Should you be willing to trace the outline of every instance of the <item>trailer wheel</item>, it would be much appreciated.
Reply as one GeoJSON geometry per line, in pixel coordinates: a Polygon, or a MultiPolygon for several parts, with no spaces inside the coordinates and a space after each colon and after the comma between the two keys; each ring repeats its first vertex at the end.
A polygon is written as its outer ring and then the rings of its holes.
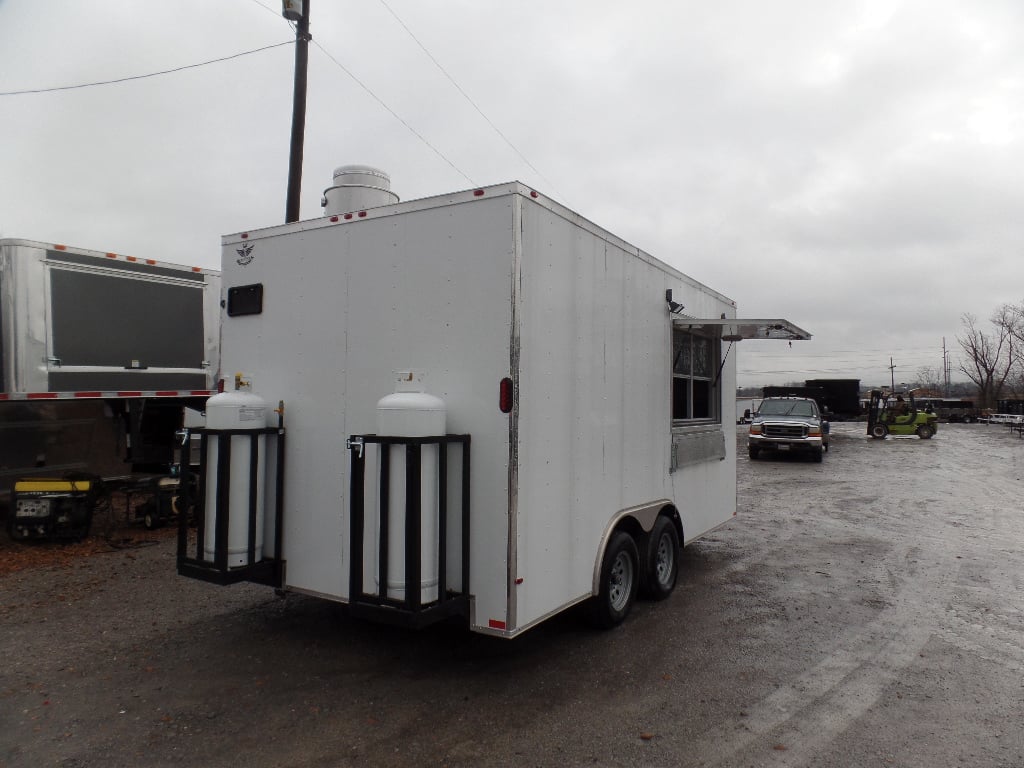
{"type": "Polygon", "coordinates": [[[611,536],[601,565],[598,594],[592,601],[591,619],[595,626],[605,629],[613,627],[621,623],[629,613],[637,593],[639,577],[639,558],[636,544],[632,537],[622,531],[616,531],[611,536]]]}
{"type": "Polygon", "coordinates": [[[655,600],[663,600],[671,594],[676,584],[679,566],[679,536],[675,526],[669,517],[662,515],[657,520],[651,532],[646,539],[645,575],[643,587],[644,595],[655,600]]]}
{"type": "Polygon", "coordinates": [[[883,424],[878,424],[873,426],[871,431],[871,435],[873,438],[882,439],[886,437],[888,433],[888,428],[883,424]]]}
{"type": "Polygon", "coordinates": [[[923,424],[918,427],[916,431],[917,435],[922,439],[930,439],[935,433],[934,428],[927,424],[923,424]]]}

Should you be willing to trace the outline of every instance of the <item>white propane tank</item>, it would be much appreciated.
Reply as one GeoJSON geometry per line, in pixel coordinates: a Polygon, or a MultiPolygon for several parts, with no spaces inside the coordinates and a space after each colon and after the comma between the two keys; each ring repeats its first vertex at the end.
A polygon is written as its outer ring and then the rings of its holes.
{"type": "MultiPolygon", "coordinates": [[[[204,560],[213,560],[216,534],[215,515],[217,494],[219,440],[231,439],[228,543],[228,568],[234,568],[247,565],[251,450],[251,436],[237,434],[226,438],[212,433],[209,437],[204,478],[205,490],[204,560]]],[[[208,399],[206,405],[206,428],[212,430],[261,430],[267,426],[267,405],[261,397],[244,389],[216,394],[208,399]]],[[[262,559],[264,531],[266,435],[257,437],[256,520],[254,563],[262,559]]]]}
{"type": "MultiPolygon", "coordinates": [[[[380,399],[377,405],[377,434],[383,436],[416,437],[445,435],[446,431],[446,407],[443,400],[425,392],[421,373],[403,370],[397,374],[395,392],[380,399]]],[[[378,516],[388,515],[388,554],[387,597],[405,601],[405,552],[406,446],[382,446],[382,450],[390,450],[389,510],[378,510],[378,516]]],[[[438,600],[438,506],[438,446],[424,445],[421,451],[421,605],[438,600]]],[[[378,524],[375,552],[379,552],[380,529],[378,524]]]]}

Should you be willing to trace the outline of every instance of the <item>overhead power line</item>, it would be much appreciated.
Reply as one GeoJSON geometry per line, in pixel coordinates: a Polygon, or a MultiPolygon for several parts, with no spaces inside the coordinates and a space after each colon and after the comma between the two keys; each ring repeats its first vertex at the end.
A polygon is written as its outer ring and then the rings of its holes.
{"type": "Polygon", "coordinates": [[[466,100],[482,118],[495,132],[536,175],[551,186],[553,192],[558,194],[552,182],[545,177],[481,109],[475,102],[447,71],[388,4],[385,0],[379,1],[437,68],[466,100]]]}
{"type": "Polygon", "coordinates": [[[476,187],[476,182],[458,167],[454,163],[417,131],[405,120],[401,117],[336,58],[314,39],[313,44],[326,56],[390,114],[432,151],[472,185],[476,187]]]}
{"type": "Polygon", "coordinates": [[[294,39],[284,42],[198,63],[186,65],[156,72],[113,79],[72,85],[1,92],[0,96],[13,96],[54,92],[80,89],[128,82],[170,74],[223,62],[280,47],[294,44],[294,39]]]}

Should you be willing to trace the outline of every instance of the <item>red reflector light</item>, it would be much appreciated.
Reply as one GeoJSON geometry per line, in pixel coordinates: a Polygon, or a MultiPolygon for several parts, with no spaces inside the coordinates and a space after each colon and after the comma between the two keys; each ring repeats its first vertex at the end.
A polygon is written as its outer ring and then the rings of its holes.
{"type": "Polygon", "coordinates": [[[485,193],[483,189],[478,189],[473,192],[474,196],[483,196],[485,193]]]}
{"type": "Polygon", "coordinates": [[[345,214],[344,215],[344,219],[347,220],[351,220],[353,217],[352,213],[347,213],[345,214]]]}
{"type": "Polygon", "coordinates": [[[357,214],[359,218],[366,217],[367,214],[366,211],[361,211],[357,214]]]}
{"type": "Polygon", "coordinates": [[[535,191],[531,191],[530,196],[535,199],[539,196],[537,192],[535,191]]]}
{"type": "Polygon", "coordinates": [[[62,244],[55,244],[54,247],[57,250],[62,250],[62,251],[67,249],[67,246],[62,244]]]}
{"type": "Polygon", "coordinates": [[[513,406],[513,399],[514,390],[512,378],[506,377],[500,381],[499,390],[499,407],[502,413],[511,413],[513,406]]]}
{"type": "Polygon", "coordinates": [[[332,222],[338,222],[339,219],[338,216],[334,215],[332,216],[331,216],[329,220],[332,222]]]}
{"type": "Polygon", "coordinates": [[[241,239],[246,239],[249,237],[248,233],[243,233],[240,235],[241,239]]]}
{"type": "Polygon", "coordinates": [[[493,619],[489,619],[488,624],[489,628],[502,630],[506,629],[506,622],[493,619]]]}

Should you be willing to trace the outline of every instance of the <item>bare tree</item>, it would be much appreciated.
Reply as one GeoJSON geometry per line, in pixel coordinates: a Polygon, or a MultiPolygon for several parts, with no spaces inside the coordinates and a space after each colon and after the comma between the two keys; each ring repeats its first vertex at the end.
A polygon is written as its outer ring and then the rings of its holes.
{"type": "Polygon", "coordinates": [[[1011,371],[1007,379],[1006,385],[1012,395],[1019,396],[1024,394],[1024,301],[1017,305],[1005,305],[997,316],[1000,322],[1005,325],[1008,336],[1008,356],[1010,360],[1011,371]]]}
{"type": "Polygon", "coordinates": [[[925,366],[918,369],[916,376],[916,387],[927,391],[927,393],[933,396],[941,396],[943,389],[943,374],[937,369],[929,366],[925,366]]]}
{"type": "Polygon", "coordinates": [[[1008,305],[1001,308],[992,318],[993,331],[987,334],[978,327],[976,316],[969,314],[962,315],[963,333],[956,338],[966,356],[960,365],[960,369],[978,388],[980,408],[994,408],[1001,394],[1006,381],[1017,363],[1013,356],[1014,345],[1010,329],[1014,326],[1011,318],[1012,310],[1008,305]]]}

